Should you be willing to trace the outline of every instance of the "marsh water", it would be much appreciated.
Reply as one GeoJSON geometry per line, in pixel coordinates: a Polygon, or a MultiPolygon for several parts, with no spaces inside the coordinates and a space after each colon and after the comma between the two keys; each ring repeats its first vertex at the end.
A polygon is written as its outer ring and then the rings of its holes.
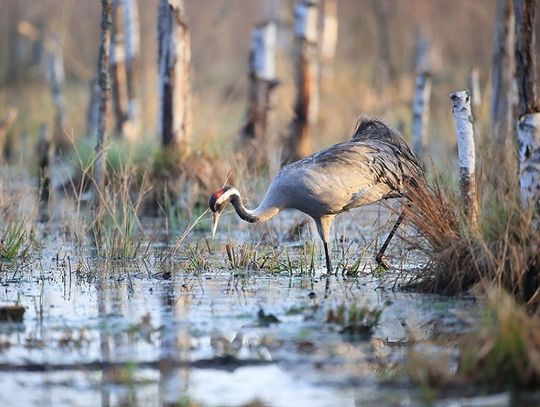
{"type": "MultiPolygon", "coordinates": [[[[412,405],[423,402],[421,391],[398,379],[387,380],[404,360],[412,330],[417,337],[428,338],[436,332],[457,332],[468,329],[472,316],[470,299],[457,300],[393,290],[387,276],[381,277],[365,271],[354,277],[333,276],[329,278],[329,291],[322,259],[316,256],[316,271],[302,274],[295,267],[283,272],[229,268],[224,260],[223,267],[196,271],[187,268],[181,258],[164,262],[155,259],[115,262],[77,255],[68,247],[58,248],[51,237],[45,241],[41,254],[25,263],[2,268],[1,303],[20,303],[26,307],[23,323],[0,323],[0,405],[192,405],[225,406],[259,405],[286,406],[412,405]],[[328,312],[343,304],[353,303],[383,310],[378,323],[368,335],[345,333],[342,326],[328,320],[328,312]]],[[[216,243],[207,256],[224,257],[224,245],[216,243]]],[[[292,244],[286,253],[293,263],[303,254],[292,244]]]]}
{"type": "MultiPolygon", "coordinates": [[[[285,212],[268,225],[253,226],[239,223],[231,213],[226,218],[216,241],[209,241],[208,215],[202,218],[199,226],[180,242],[181,233],[147,227],[146,239],[134,260],[104,260],[89,247],[79,244],[68,231],[75,224],[73,210],[57,204],[47,222],[36,222],[32,233],[34,244],[28,258],[2,263],[0,274],[0,305],[19,303],[26,308],[23,322],[0,322],[0,405],[101,406],[129,405],[134,406],[172,405],[189,406],[338,406],[424,405],[427,400],[440,405],[461,405],[453,394],[434,395],[421,386],[411,384],[403,370],[412,349],[453,370],[456,364],[449,341],[472,328],[478,310],[472,297],[450,298],[401,290],[403,270],[415,268],[419,260],[396,239],[388,256],[395,269],[384,273],[373,265],[373,253],[386,234],[393,212],[374,206],[341,216],[334,226],[333,257],[339,273],[327,276],[322,255],[313,227],[296,228],[303,219],[302,214],[285,212]],[[360,321],[360,328],[350,329],[357,321],[346,321],[351,310],[378,315],[370,321],[360,321]],[[435,344],[447,342],[444,348],[435,344]]],[[[25,198],[17,198],[19,213],[26,205],[25,198]]]]}

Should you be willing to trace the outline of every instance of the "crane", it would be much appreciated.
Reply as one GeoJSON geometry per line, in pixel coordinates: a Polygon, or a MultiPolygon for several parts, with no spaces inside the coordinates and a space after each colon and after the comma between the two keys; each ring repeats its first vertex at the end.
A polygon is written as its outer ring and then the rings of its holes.
{"type": "MultiPolygon", "coordinates": [[[[361,119],[358,124],[351,140],[333,145],[312,155],[283,167],[273,179],[262,202],[256,209],[250,210],[245,207],[240,193],[234,186],[225,186],[211,195],[209,199],[209,207],[213,214],[212,236],[214,237],[221,214],[227,205],[231,203],[239,217],[248,223],[258,223],[265,222],[278,214],[282,209],[294,208],[310,216],[315,222],[318,233],[323,243],[328,273],[332,272],[331,259],[328,246],[330,238],[330,229],[335,216],[348,210],[392,198],[409,198],[407,192],[425,182],[423,168],[397,131],[379,120],[371,119],[361,119]]],[[[402,211],[387,238],[376,256],[376,261],[381,267],[388,268],[383,254],[406,214],[402,211]]]]}

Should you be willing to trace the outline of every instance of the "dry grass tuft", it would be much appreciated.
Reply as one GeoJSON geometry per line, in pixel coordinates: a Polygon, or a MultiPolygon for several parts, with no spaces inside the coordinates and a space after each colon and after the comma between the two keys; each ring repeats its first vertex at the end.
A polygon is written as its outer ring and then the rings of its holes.
{"type": "Polygon", "coordinates": [[[487,300],[482,319],[476,332],[466,337],[460,356],[458,370],[469,382],[473,382],[493,390],[504,388],[525,389],[537,389],[540,384],[540,321],[537,316],[530,316],[525,309],[517,304],[512,297],[502,290],[490,289],[487,292],[487,300]]]}
{"type": "Polygon", "coordinates": [[[487,281],[507,290],[518,300],[538,307],[540,303],[540,257],[537,250],[539,238],[532,231],[529,216],[521,210],[511,189],[503,193],[497,191],[484,181],[479,213],[479,224],[477,229],[468,224],[467,218],[455,192],[441,181],[436,179],[433,186],[422,186],[411,192],[410,196],[414,203],[408,215],[409,220],[419,233],[421,239],[406,239],[411,248],[422,250],[428,261],[422,266],[420,272],[411,277],[409,287],[442,294],[451,295],[465,291],[477,283],[487,281]]]}

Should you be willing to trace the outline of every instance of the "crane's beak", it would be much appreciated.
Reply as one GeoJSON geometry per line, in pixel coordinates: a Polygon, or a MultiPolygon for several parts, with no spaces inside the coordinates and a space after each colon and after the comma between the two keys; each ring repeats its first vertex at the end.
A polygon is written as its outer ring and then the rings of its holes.
{"type": "Polygon", "coordinates": [[[212,239],[214,239],[218,224],[221,215],[221,211],[215,211],[217,212],[213,212],[212,227],[212,239]]]}

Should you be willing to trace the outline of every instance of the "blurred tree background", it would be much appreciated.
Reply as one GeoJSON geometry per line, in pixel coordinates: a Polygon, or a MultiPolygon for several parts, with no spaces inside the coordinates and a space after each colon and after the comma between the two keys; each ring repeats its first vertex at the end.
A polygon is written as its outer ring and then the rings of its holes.
{"type": "MultiPolygon", "coordinates": [[[[496,0],[338,0],[339,29],[337,50],[332,77],[322,82],[320,116],[315,138],[315,148],[349,137],[360,114],[380,116],[402,129],[407,139],[410,131],[412,93],[414,85],[414,59],[416,39],[421,34],[431,43],[431,69],[433,76],[433,88],[431,100],[430,149],[432,153],[444,152],[447,144],[452,148],[454,138],[448,98],[450,91],[467,87],[469,72],[474,67],[478,67],[483,103],[475,116],[487,119],[489,108],[490,76],[496,0]],[[381,67],[381,48],[387,48],[388,67],[381,67]],[[380,78],[383,68],[388,70],[387,77],[380,78]],[[444,138],[448,143],[435,142],[444,138]]],[[[99,35],[100,2],[96,1],[56,0],[3,0],[0,5],[0,113],[11,107],[18,109],[18,117],[10,133],[20,135],[13,144],[23,143],[26,138],[35,140],[40,123],[52,121],[53,103],[43,72],[43,49],[39,38],[46,33],[58,35],[62,44],[66,79],[64,91],[66,103],[65,131],[75,138],[84,136],[86,111],[90,96],[89,83],[95,77],[99,35]]],[[[185,0],[192,43],[193,138],[195,147],[204,147],[210,151],[222,151],[222,143],[232,142],[244,119],[247,84],[248,57],[251,29],[256,23],[268,18],[271,13],[269,4],[279,4],[279,27],[278,76],[281,84],[278,90],[278,128],[283,130],[292,114],[294,83],[292,51],[293,1],[235,0],[185,0]]],[[[136,67],[136,81],[141,109],[142,137],[156,137],[157,24],[158,0],[138,1],[140,18],[141,52],[136,67]]],[[[480,138],[485,137],[488,127],[481,124],[478,129],[480,138]]],[[[115,123],[109,121],[111,132],[115,123]]]]}

